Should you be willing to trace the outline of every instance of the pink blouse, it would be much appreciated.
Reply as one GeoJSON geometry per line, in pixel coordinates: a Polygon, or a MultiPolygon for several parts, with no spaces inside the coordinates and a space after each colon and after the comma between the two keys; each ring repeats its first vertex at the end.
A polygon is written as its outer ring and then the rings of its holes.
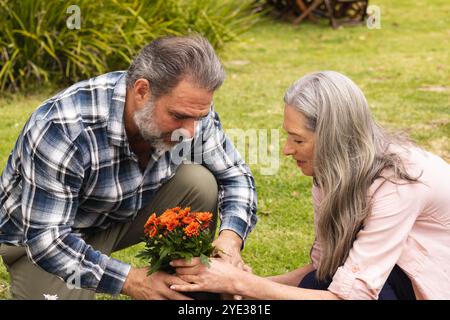
{"type": "MultiPolygon", "coordinates": [[[[401,156],[406,160],[407,170],[415,178],[423,171],[418,183],[409,183],[395,184],[379,177],[369,189],[369,196],[373,197],[372,212],[365,222],[364,228],[358,233],[348,257],[343,265],[339,267],[333,278],[328,290],[343,299],[376,299],[395,264],[399,266],[411,280],[417,299],[450,299],[450,165],[437,156],[417,148],[409,148],[409,152],[401,156]]],[[[317,229],[317,209],[322,197],[320,188],[313,187],[312,191],[315,216],[315,224],[317,229]]],[[[317,269],[320,258],[320,243],[315,240],[311,253],[312,264],[317,269]]]]}

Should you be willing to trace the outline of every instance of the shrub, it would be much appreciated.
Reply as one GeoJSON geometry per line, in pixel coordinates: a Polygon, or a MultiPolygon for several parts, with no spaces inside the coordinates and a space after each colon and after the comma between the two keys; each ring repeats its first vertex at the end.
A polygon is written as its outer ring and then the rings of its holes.
{"type": "Polygon", "coordinates": [[[64,84],[113,70],[126,69],[132,58],[142,47],[159,36],[187,34],[195,32],[207,37],[215,48],[220,50],[226,43],[235,39],[256,21],[258,15],[251,11],[252,6],[250,2],[235,0],[224,0],[220,1],[208,0],[126,0],[98,1],[84,0],[74,1],[68,4],[60,0],[37,1],[33,0],[0,0],[0,80],[0,91],[8,90],[13,91],[28,89],[44,82],[64,84]],[[74,12],[67,11],[70,5],[77,5],[81,14],[80,29],[70,29],[67,23],[73,16],[74,12]]]}

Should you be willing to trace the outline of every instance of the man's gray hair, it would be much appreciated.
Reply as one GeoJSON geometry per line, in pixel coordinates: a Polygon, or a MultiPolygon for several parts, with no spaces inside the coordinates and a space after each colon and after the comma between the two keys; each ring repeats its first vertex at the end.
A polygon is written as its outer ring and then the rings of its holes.
{"type": "Polygon", "coordinates": [[[149,81],[153,100],[165,94],[169,93],[183,79],[187,78],[195,85],[213,92],[220,87],[224,80],[225,74],[223,67],[213,48],[206,38],[198,35],[193,36],[163,37],[155,40],[141,50],[141,51],[134,59],[127,72],[127,87],[133,87],[137,80],[143,78],[149,81]]]}

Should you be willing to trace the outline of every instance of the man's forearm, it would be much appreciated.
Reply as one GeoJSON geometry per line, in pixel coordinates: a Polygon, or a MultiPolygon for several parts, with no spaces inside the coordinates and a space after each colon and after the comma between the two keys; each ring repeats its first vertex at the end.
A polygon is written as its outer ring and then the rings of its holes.
{"type": "Polygon", "coordinates": [[[134,268],[132,267],[129,272],[127,277],[124,283],[121,293],[122,294],[132,297],[136,296],[133,292],[133,288],[136,288],[136,283],[138,282],[139,274],[139,269],[134,268]]]}
{"type": "Polygon", "coordinates": [[[225,241],[231,246],[239,250],[242,248],[243,240],[237,233],[231,230],[227,229],[220,231],[220,233],[218,239],[225,241]]]}

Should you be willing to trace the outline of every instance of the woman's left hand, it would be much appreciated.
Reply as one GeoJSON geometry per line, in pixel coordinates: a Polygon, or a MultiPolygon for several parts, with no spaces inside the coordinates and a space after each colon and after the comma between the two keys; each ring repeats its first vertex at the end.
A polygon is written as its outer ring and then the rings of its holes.
{"type": "Polygon", "coordinates": [[[236,287],[236,283],[239,279],[241,274],[246,272],[219,258],[210,258],[209,265],[206,265],[201,262],[199,258],[194,258],[189,261],[181,259],[172,261],[171,265],[176,268],[176,274],[183,280],[191,284],[177,285],[172,285],[170,288],[177,291],[184,292],[193,292],[197,291],[221,293],[238,294],[236,287]]]}

